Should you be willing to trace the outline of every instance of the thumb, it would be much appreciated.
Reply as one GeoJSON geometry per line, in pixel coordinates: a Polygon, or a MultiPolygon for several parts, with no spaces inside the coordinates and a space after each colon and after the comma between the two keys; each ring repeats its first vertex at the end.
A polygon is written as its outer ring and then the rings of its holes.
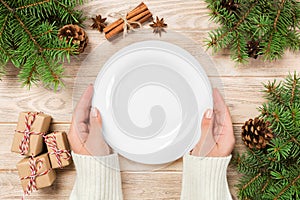
{"type": "Polygon", "coordinates": [[[100,113],[98,109],[93,107],[91,110],[90,114],[89,127],[89,133],[88,138],[85,144],[85,146],[87,150],[91,155],[98,156],[102,156],[110,154],[110,149],[106,142],[105,141],[102,132],[102,119],[100,113]]]}

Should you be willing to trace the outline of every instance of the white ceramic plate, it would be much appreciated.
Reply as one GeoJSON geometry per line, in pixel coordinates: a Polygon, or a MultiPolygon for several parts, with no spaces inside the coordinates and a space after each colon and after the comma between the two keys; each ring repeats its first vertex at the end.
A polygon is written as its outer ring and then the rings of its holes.
{"type": "Polygon", "coordinates": [[[103,121],[103,135],[108,144],[117,152],[127,158],[134,161],[147,164],[160,164],[170,162],[179,158],[192,149],[199,139],[201,135],[201,122],[203,114],[207,109],[213,107],[212,92],[210,83],[204,71],[195,58],[183,49],[177,46],[166,42],[152,40],[136,43],[128,46],[119,51],[107,61],[98,75],[95,84],[95,93],[93,99],[93,105],[100,110],[103,121]]]}

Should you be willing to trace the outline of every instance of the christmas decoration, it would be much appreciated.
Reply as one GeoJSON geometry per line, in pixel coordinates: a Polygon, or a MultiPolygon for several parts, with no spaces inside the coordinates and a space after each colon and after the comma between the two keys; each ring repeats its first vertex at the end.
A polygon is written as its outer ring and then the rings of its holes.
{"type": "Polygon", "coordinates": [[[252,119],[247,120],[242,128],[242,138],[246,146],[247,146],[251,149],[255,148],[258,149],[262,149],[266,147],[266,146],[273,137],[273,135],[272,131],[268,128],[269,124],[270,123],[265,123],[263,119],[255,118],[254,120],[252,119]]]}
{"type": "Polygon", "coordinates": [[[243,139],[249,147],[243,155],[239,155],[236,160],[238,169],[243,175],[237,186],[239,199],[271,199],[273,200],[300,199],[300,143],[300,75],[295,74],[287,76],[285,80],[278,83],[276,81],[265,84],[265,96],[267,100],[259,109],[261,113],[260,117],[253,120],[249,120],[243,127],[243,139]],[[267,145],[263,148],[264,141],[267,145]]]}
{"type": "Polygon", "coordinates": [[[58,168],[62,168],[69,165],[72,161],[70,158],[71,158],[70,149],[66,133],[57,131],[44,136],[44,140],[47,146],[49,157],[51,162],[51,166],[53,169],[58,168]]]}
{"type": "Polygon", "coordinates": [[[56,174],[54,170],[51,169],[51,166],[49,161],[48,154],[43,154],[35,158],[32,155],[31,157],[22,159],[17,165],[18,172],[24,192],[24,195],[29,195],[32,191],[37,190],[41,188],[47,187],[52,185],[56,178],[56,174]]]}
{"type": "Polygon", "coordinates": [[[55,168],[62,168],[72,163],[70,148],[66,133],[61,131],[55,131],[47,135],[51,120],[51,116],[45,114],[41,112],[20,112],[19,118],[12,145],[12,151],[20,153],[24,156],[30,156],[17,163],[17,167],[24,193],[23,200],[25,195],[29,195],[34,190],[46,187],[51,186],[55,179],[56,179],[55,168]],[[46,144],[48,152],[45,152],[44,144],[46,144]]]}
{"type": "Polygon", "coordinates": [[[84,2],[81,0],[67,0],[63,1],[55,0],[4,0],[0,0],[0,71],[5,75],[5,66],[9,60],[16,68],[20,69],[18,77],[23,84],[29,86],[40,81],[47,87],[56,88],[62,84],[61,79],[63,71],[62,63],[66,58],[69,59],[69,55],[74,53],[76,49],[74,45],[61,40],[57,37],[58,29],[67,24],[81,24],[83,20],[81,11],[74,10],[74,7],[84,2]]]}
{"type": "Polygon", "coordinates": [[[20,153],[22,155],[27,155],[27,156],[31,155],[35,156],[42,152],[43,148],[43,135],[46,134],[49,128],[51,120],[51,116],[42,113],[36,112],[21,112],[19,116],[18,122],[14,137],[12,146],[11,151],[14,152],[20,153]]]}
{"type": "Polygon", "coordinates": [[[94,23],[90,26],[94,29],[98,29],[98,31],[102,33],[104,28],[108,27],[107,26],[107,23],[105,22],[107,18],[102,18],[101,15],[96,15],[96,18],[92,18],[92,19],[94,23]]]}
{"type": "Polygon", "coordinates": [[[160,33],[165,32],[165,28],[167,27],[167,24],[164,23],[164,18],[159,19],[157,15],[156,17],[156,23],[153,19],[153,24],[150,24],[150,28],[151,26],[154,30],[153,29],[153,33],[158,34],[159,34],[160,37],[161,35],[162,34],[160,33]]]}
{"type": "Polygon", "coordinates": [[[261,52],[261,47],[259,45],[259,41],[250,41],[247,43],[248,55],[250,58],[254,58],[256,59],[261,52]]]}
{"type": "Polygon", "coordinates": [[[128,30],[129,29],[133,29],[139,27],[144,23],[150,20],[152,20],[152,14],[149,10],[147,6],[142,1],[142,3],[138,5],[138,6],[128,13],[123,16],[118,13],[115,14],[121,18],[117,20],[105,28],[104,29],[105,36],[108,40],[123,32],[123,36],[125,36],[128,30]]]}
{"type": "Polygon", "coordinates": [[[300,43],[300,35],[297,30],[299,26],[300,18],[300,2],[295,0],[279,0],[264,1],[256,0],[247,1],[245,0],[206,0],[208,7],[211,11],[211,19],[221,26],[209,33],[209,38],[207,41],[207,45],[215,51],[225,48],[229,48],[231,51],[231,55],[232,59],[238,62],[244,62],[248,61],[248,58],[257,58],[257,56],[262,55],[265,60],[272,60],[281,58],[287,48],[294,51],[299,49],[300,43]]]}
{"type": "Polygon", "coordinates": [[[80,53],[82,53],[87,45],[88,41],[88,37],[84,30],[80,27],[77,25],[70,24],[63,26],[60,30],[59,28],[58,36],[61,40],[65,40],[67,44],[68,43],[71,41],[72,44],[77,46],[77,51],[80,53]]]}
{"type": "Polygon", "coordinates": [[[226,8],[226,10],[230,12],[234,11],[238,11],[237,10],[239,6],[239,3],[238,5],[237,0],[236,1],[234,0],[222,0],[221,5],[221,7],[226,8]]]}

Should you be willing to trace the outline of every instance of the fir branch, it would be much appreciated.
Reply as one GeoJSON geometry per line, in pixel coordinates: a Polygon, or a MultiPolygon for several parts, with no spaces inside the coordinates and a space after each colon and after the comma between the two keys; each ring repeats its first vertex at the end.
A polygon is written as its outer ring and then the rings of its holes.
{"type": "MultiPolygon", "coordinates": [[[[38,38],[53,32],[53,30],[51,29],[49,30],[48,30],[38,35],[35,35],[34,38],[38,38]]],[[[45,48],[42,49],[45,50],[45,48]]]]}
{"type": "Polygon", "coordinates": [[[300,148],[300,143],[295,137],[291,136],[291,141],[298,145],[300,148]]]}
{"type": "MultiPolygon", "coordinates": [[[[70,16],[72,16],[73,19],[76,19],[75,15],[74,10],[71,9],[57,0],[52,0],[55,2],[62,8],[67,12],[68,12],[70,16]]],[[[77,22],[78,24],[78,21],[77,22]]]]}
{"type": "Polygon", "coordinates": [[[42,51],[42,47],[40,46],[32,35],[31,33],[25,25],[18,15],[15,11],[15,9],[12,9],[4,0],[0,0],[3,5],[12,13],[13,13],[13,14],[23,28],[24,30],[28,35],[34,44],[38,47],[39,51],[42,51]]]}
{"type": "Polygon", "coordinates": [[[205,0],[210,5],[206,6],[211,10],[211,20],[220,25],[217,30],[214,30],[209,33],[209,38],[210,42],[206,42],[207,48],[213,48],[215,52],[223,48],[227,48],[231,49],[231,58],[238,62],[243,62],[253,57],[255,59],[262,54],[265,60],[274,60],[282,57],[286,49],[296,50],[300,50],[300,35],[298,31],[300,27],[300,3],[295,0],[288,1],[286,0],[278,0],[274,1],[260,0],[243,1],[237,0],[205,0]],[[255,52],[248,51],[244,52],[240,50],[242,46],[241,45],[240,40],[234,40],[232,32],[240,34],[247,43],[253,41],[258,41],[258,49],[255,49],[255,52]],[[232,5],[239,5],[235,7],[224,7],[224,5],[232,5]],[[232,41],[228,42],[229,38],[232,41]]]}
{"type": "MultiPolygon", "coordinates": [[[[31,40],[36,46],[37,47],[39,52],[40,52],[44,51],[43,47],[38,43],[29,30],[25,25],[18,15],[14,10],[13,12],[13,13],[15,17],[23,28],[24,30],[27,34],[31,40]]],[[[51,66],[46,57],[42,54],[41,56],[44,60],[47,65],[47,67],[51,73],[52,77],[53,77],[53,81],[56,83],[60,78],[58,74],[57,74],[52,70],[50,66],[51,66]]],[[[0,0],[0,1],[5,3],[2,4],[6,5],[6,8],[11,11],[13,10],[13,9],[9,7],[9,6],[4,0],[0,0]]]]}
{"type": "Polygon", "coordinates": [[[269,184],[270,180],[271,179],[267,179],[266,183],[263,185],[265,186],[263,186],[261,191],[264,192],[269,184]]]}
{"type": "Polygon", "coordinates": [[[281,0],[281,2],[278,11],[277,9],[277,14],[275,19],[274,22],[273,26],[276,32],[277,30],[277,23],[280,16],[281,11],[283,8],[285,1],[286,0],[281,0]]]}
{"type": "Polygon", "coordinates": [[[274,31],[272,31],[269,37],[268,42],[267,48],[266,48],[265,52],[268,56],[271,51],[271,43],[272,45],[274,31]]]}
{"type": "Polygon", "coordinates": [[[0,37],[1,37],[3,33],[6,26],[6,24],[8,20],[9,15],[8,14],[5,18],[4,23],[2,25],[0,32],[0,37]]]}
{"type": "Polygon", "coordinates": [[[261,176],[261,173],[259,173],[254,177],[241,188],[244,190],[252,183],[261,176]]]}
{"type": "Polygon", "coordinates": [[[36,2],[31,4],[25,5],[14,9],[17,11],[18,10],[24,9],[35,6],[43,4],[48,3],[51,1],[49,0],[42,0],[44,1],[36,2]]]}
{"type": "Polygon", "coordinates": [[[3,71],[5,65],[9,60],[20,70],[18,78],[23,82],[23,85],[29,85],[41,80],[46,85],[57,87],[58,84],[62,84],[61,80],[63,71],[62,64],[66,58],[69,62],[69,56],[74,53],[76,49],[76,45],[59,40],[57,36],[58,27],[54,25],[62,26],[67,24],[82,23],[82,11],[73,10],[77,3],[81,4],[82,0],[73,1],[73,0],[60,1],[52,0],[29,0],[25,1],[19,0],[13,2],[6,0],[0,0],[0,11],[4,14],[0,16],[0,71],[3,71]]]}
{"type": "Polygon", "coordinates": [[[43,51],[48,51],[55,50],[64,51],[73,52],[74,50],[74,48],[70,47],[63,48],[61,47],[59,48],[43,48],[43,51]]]}
{"type": "Polygon", "coordinates": [[[298,83],[298,80],[296,76],[296,72],[294,75],[292,87],[291,94],[290,104],[292,105],[294,102],[295,93],[296,87],[298,83]]]}
{"type": "Polygon", "coordinates": [[[268,83],[273,94],[264,96],[269,100],[260,107],[261,115],[264,120],[269,122],[274,136],[264,150],[256,150],[254,151],[249,149],[239,157],[238,168],[239,172],[243,174],[243,176],[237,185],[239,190],[238,194],[241,199],[270,199],[274,200],[287,199],[296,199],[299,191],[300,167],[299,169],[300,159],[300,100],[299,96],[300,90],[300,85],[298,80],[300,80],[295,71],[294,77],[290,73],[285,80],[276,85],[276,81],[268,83]],[[258,169],[255,174],[253,168],[258,169]],[[279,96],[282,101],[277,100],[279,96]],[[293,98],[293,103],[289,102],[293,98]],[[257,165],[252,166],[253,162],[257,165]],[[256,190],[259,188],[263,188],[260,190],[256,190]]]}
{"type": "Polygon", "coordinates": [[[278,194],[274,199],[274,200],[278,200],[286,191],[287,190],[292,186],[300,179],[300,175],[298,175],[295,179],[288,184],[283,190],[281,190],[278,194]]]}
{"type": "Polygon", "coordinates": [[[280,91],[276,90],[280,87],[281,84],[276,85],[276,80],[273,82],[268,82],[268,84],[264,84],[264,86],[266,89],[266,91],[265,91],[270,97],[275,99],[275,102],[279,103],[284,105],[285,103],[285,102],[280,95],[280,91]]]}
{"type": "MultiPolygon", "coordinates": [[[[251,11],[256,5],[258,1],[256,0],[248,10],[244,14],[241,18],[234,26],[234,27],[229,29],[229,31],[226,31],[221,35],[217,38],[214,38],[212,42],[212,44],[215,44],[222,40],[231,32],[236,30],[242,23],[247,17],[250,13],[251,11]]],[[[208,47],[210,47],[209,45],[208,47]]]]}
{"type": "Polygon", "coordinates": [[[24,85],[30,85],[31,82],[32,84],[33,80],[33,74],[36,73],[36,66],[34,65],[31,70],[28,76],[26,82],[25,80],[24,85]]]}

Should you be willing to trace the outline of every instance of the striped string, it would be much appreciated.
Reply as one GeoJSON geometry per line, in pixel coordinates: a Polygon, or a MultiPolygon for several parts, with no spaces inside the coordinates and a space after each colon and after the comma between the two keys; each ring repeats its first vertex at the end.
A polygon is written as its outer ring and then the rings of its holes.
{"type": "Polygon", "coordinates": [[[60,168],[62,168],[62,163],[61,159],[69,160],[71,157],[70,151],[65,149],[59,149],[57,145],[57,142],[55,134],[56,133],[58,132],[53,132],[55,133],[45,136],[44,137],[45,142],[47,145],[52,151],[53,152],[47,152],[51,155],[55,155],[56,157],[57,162],[60,168]],[[62,155],[66,155],[65,157],[62,155]]]}
{"type": "Polygon", "coordinates": [[[31,195],[29,194],[35,190],[39,190],[37,188],[36,182],[36,178],[39,176],[42,176],[47,174],[49,173],[51,169],[48,169],[40,173],[36,173],[42,168],[43,162],[41,159],[34,159],[34,157],[33,155],[29,158],[30,174],[29,176],[21,177],[20,180],[30,179],[29,180],[29,181],[24,192],[22,199],[25,199],[25,195],[31,195]]]}
{"type": "Polygon", "coordinates": [[[34,132],[31,131],[31,128],[34,122],[37,115],[41,113],[36,113],[28,112],[26,116],[25,114],[25,129],[26,130],[22,131],[17,130],[16,132],[23,133],[24,135],[19,145],[20,154],[23,155],[27,154],[29,149],[30,137],[31,134],[38,135],[44,135],[44,133],[34,132]]]}

